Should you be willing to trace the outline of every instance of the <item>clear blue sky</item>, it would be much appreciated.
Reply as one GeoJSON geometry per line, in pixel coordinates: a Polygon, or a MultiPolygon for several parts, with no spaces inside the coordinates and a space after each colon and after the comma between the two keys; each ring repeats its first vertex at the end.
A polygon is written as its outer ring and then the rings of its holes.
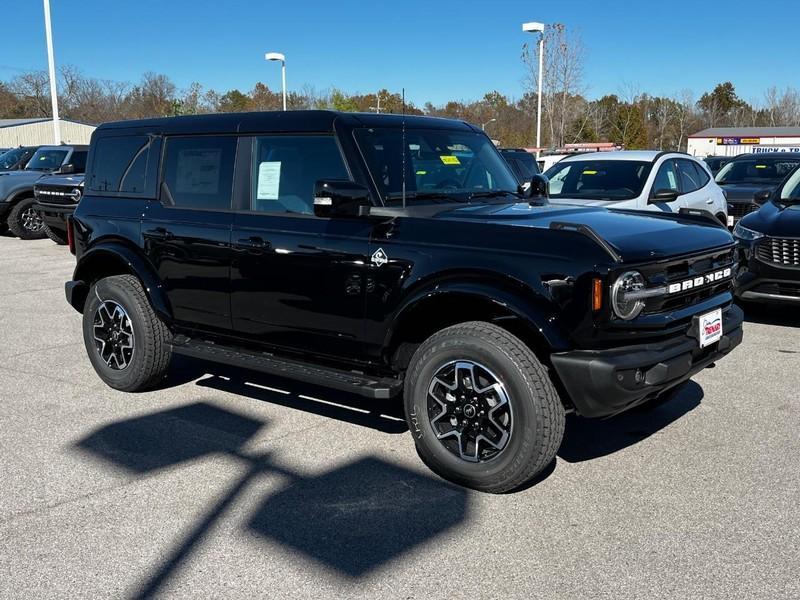
{"type": "MultiPolygon", "coordinates": [[[[627,84],[655,94],[671,94],[689,88],[698,96],[719,81],[731,80],[742,98],[760,100],[767,86],[800,86],[795,40],[800,30],[800,0],[592,0],[526,1],[428,0],[382,1],[262,0],[51,0],[57,64],[73,64],[92,77],[133,82],[145,71],[165,72],[182,89],[194,80],[221,91],[236,87],[246,92],[259,79],[274,89],[280,88],[279,67],[262,59],[265,50],[286,53],[289,89],[308,83],[321,90],[336,86],[347,91],[367,93],[384,87],[394,91],[405,87],[408,98],[418,104],[456,99],[473,100],[494,89],[519,98],[522,92],[523,67],[519,58],[522,44],[528,39],[521,31],[522,21],[561,22],[580,33],[586,48],[585,83],[589,97],[618,92],[627,84]]],[[[23,69],[47,68],[41,1],[15,0],[3,8],[3,49],[0,59],[0,79],[9,79],[23,69]]]]}

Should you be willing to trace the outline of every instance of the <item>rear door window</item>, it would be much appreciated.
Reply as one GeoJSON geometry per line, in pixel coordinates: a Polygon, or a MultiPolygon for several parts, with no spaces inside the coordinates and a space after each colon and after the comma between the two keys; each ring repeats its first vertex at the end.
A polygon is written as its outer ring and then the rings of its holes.
{"type": "Polygon", "coordinates": [[[697,190],[701,187],[700,179],[700,175],[694,164],[687,160],[678,160],[677,162],[680,175],[681,187],[681,191],[684,193],[690,193],[697,190]]]}
{"type": "Polygon", "coordinates": [[[230,210],[236,149],[236,138],[232,136],[194,136],[167,138],[164,156],[163,181],[161,199],[163,204],[174,207],[213,210],[230,210]]]}

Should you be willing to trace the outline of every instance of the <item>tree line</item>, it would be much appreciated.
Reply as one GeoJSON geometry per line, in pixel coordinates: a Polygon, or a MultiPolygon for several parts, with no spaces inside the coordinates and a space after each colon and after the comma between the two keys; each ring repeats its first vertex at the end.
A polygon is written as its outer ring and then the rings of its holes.
{"type": "MultiPolygon", "coordinates": [[[[748,102],[738,96],[732,82],[723,82],[698,96],[685,89],[669,96],[654,96],[628,84],[621,87],[620,92],[589,100],[583,77],[585,50],[579,37],[559,23],[546,29],[542,103],[542,147],[559,148],[569,143],[610,142],[632,149],[684,150],[687,136],[706,127],[733,126],[800,126],[800,94],[796,88],[769,88],[760,100],[748,102]]],[[[136,83],[110,81],[87,76],[74,66],[63,66],[58,73],[59,110],[63,118],[94,124],[116,120],[177,115],[282,109],[282,93],[258,81],[250,91],[235,89],[221,92],[193,82],[187,89],[179,89],[168,75],[148,72],[136,83]]],[[[404,103],[400,93],[382,89],[372,93],[352,93],[336,88],[321,91],[309,85],[287,93],[288,109],[331,109],[349,111],[419,114],[455,118],[485,126],[486,133],[506,147],[534,147],[538,81],[538,47],[524,46],[521,57],[525,73],[522,96],[515,98],[491,90],[478,100],[453,100],[440,105],[404,103]]],[[[0,82],[0,118],[50,117],[51,112],[47,72],[31,70],[0,82]]]]}

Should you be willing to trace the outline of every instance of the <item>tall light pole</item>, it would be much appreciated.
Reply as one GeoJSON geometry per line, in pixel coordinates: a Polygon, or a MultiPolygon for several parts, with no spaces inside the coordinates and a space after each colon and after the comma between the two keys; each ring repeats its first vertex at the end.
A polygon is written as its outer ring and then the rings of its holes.
{"type": "Polygon", "coordinates": [[[57,87],[53,46],[49,0],[43,0],[44,8],[45,25],[48,56],[49,77],[51,100],[54,137],[54,143],[58,145],[61,141],[60,126],[58,110],[57,87]]]}
{"type": "Polygon", "coordinates": [[[280,61],[282,66],[282,87],[283,107],[283,111],[287,111],[287,102],[286,79],[286,72],[285,55],[281,53],[274,52],[270,52],[265,54],[265,59],[268,61],[280,61]]]}
{"type": "Polygon", "coordinates": [[[537,110],[537,122],[536,135],[537,159],[539,155],[541,146],[541,125],[542,103],[543,75],[544,35],[545,24],[537,22],[529,22],[522,25],[523,32],[536,33],[540,33],[538,57],[538,87],[537,110]]]}
{"type": "Polygon", "coordinates": [[[488,121],[484,123],[482,123],[481,128],[484,132],[485,131],[486,124],[487,125],[493,122],[496,122],[497,118],[493,118],[488,121]]]}

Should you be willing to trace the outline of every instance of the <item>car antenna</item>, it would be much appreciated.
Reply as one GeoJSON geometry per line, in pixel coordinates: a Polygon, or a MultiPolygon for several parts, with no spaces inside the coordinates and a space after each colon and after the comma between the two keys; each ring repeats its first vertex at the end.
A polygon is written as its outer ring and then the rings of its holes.
{"type": "Polygon", "coordinates": [[[406,111],[405,100],[405,92],[403,87],[402,90],[402,124],[401,128],[402,132],[401,136],[402,140],[401,142],[402,146],[402,206],[405,211],[406,207],[406,148],[405,115],[406,111]]]}

